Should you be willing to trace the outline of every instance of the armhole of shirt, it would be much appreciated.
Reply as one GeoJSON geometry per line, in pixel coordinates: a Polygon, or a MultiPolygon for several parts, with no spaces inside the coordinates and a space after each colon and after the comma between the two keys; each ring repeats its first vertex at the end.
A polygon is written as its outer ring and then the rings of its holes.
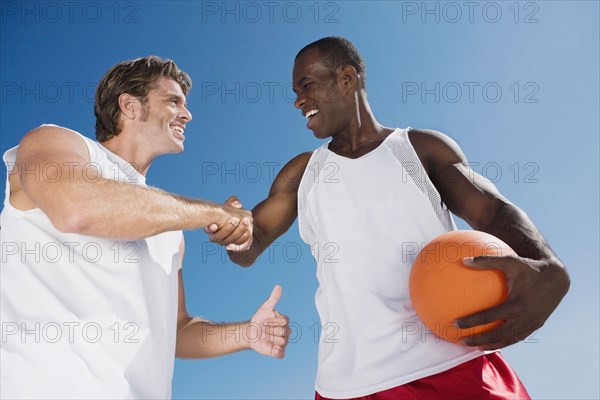
{"type": "Polygon", "coordinates": [[[83,140],[87,148],[88,152],[89,162],[92,163],[97,159],[97,153],[99,150],[94,141],[77,132],[73,131],[74,132],[83,140]]]}
{"type": "Polygon", "coordinates": [[[402,129],[394,140],[387,141],[386,143],[394,155],[402,165],[407,175],[411,177],[414,183],[430,202],[433,209],[444,228],[448,231],[457,229],[449,211],[443,202],[440,195],[435,186],[430,179],[415,150],[408,136],[408,132],[412,129],[409,127],[402,129]]]}
{"type": "Polygon", "coordinates": [[[7,173],[5,183],[5,191],[4,208],[14,210],[20,211],[13,207],[10,203],[10,183],[9,178],[13,171],[16,161],[16,154],[18,147],[18,145],[6,151],[3,155],[3,161],[5,165],[7,173]]]}
{"type": "MultiPolygon", "coordinates": [[[[177,268],[178,271],[182,270],[183,266],[183,261],[180,250],[180,247],[178,247],[178,249],[177,254],[179,258],[177,268]]],[[[183,231],[178,231],[179,242],[179,246],[184,239],[184,236],[183,231]]]]}
{"type": "Polygon", "coordinates": [[[311,244],[315,242],[315,234],[313,228],[309,222],[307,211],[308,195],[314,185],[318,180],[318,178],[323,168],[328,155],[325,150],[328,142],[314,151],[309,160],[305,169],[298,189],[297,202],[298,212],[297,210],[299,231],[301,237],[306,243],[311,244]]]}

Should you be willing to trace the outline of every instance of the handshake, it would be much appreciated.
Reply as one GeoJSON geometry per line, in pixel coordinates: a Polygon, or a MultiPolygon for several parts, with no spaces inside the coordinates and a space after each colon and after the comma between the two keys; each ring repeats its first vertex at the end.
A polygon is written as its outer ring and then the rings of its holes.
{"type": "Polygon", "coordinates": [[[253,218],[251,212],[242,208],[242,204],[236,196],[230,196],[222,207],[224,214],[219,222],[210,223],[204,230],[209,236],[210,240],[221,245],[226,246],[226,250],[235,252],[249,250],[253,241],[253,218]]]}

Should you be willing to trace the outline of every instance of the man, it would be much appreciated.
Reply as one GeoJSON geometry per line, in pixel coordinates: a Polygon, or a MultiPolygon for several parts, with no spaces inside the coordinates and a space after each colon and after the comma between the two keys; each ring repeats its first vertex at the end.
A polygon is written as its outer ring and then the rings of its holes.
{"type": "MultiPolygon", "coordinates": [[[[528,394],[515,374],[495,350],[522,340],[543,324],[569,289],[569,279],[564,267],[525,214],[501,195],[493,185],[471,170],[459,146],[445,135],[431,130],[395,129],[382,126],[371,112],[365,87],[365,64],[355,47],[345,38],[329,37],[311,43],[297,54],[293,70],[293,86],[297,96],[295,105],[308,120],[307,126],[317,138],[331,140],[313,152],[300,154],[285,166],[274,181],[268,197],[254,208],[254,241],[248,250],[229,254],[232,261],[248,266],[298,218],[301,237],[315,250],[333,243],[336,247],[335,262],[314,250],[319,286],[315,300],[323,326],[336,324],[336,339],[320,343],[315,398],[360,398],[379,399],[421,398],[528,398],[528,394]],[[458,326],[465,328],[502,319],[505,323],[491,332],[466,338],[463,345],[452,344],[436,337],[419,323],[408,294],[408,278],[414,255],[406,252],[406,244],[424,244],[445,231],[456,229],[449,211],[467,221],[474,229],[489,232],[506,242],[518,253],[519,257],[480,257],[464,261],[474,268],[497,268],[506,274],[509,286],[508,300],[497,307],[459,319],[458,326]]],[[[228,246],[236,236],[233,227],[210,225],[207,230],[214,241],[228,246]]]]}
{"type": "Polygon", "coordinates": [[[246,323],[218,324],[189,316],[186,310],[181,267],[184,250],[182,230],[203,228],[210,222],[233,225],[234,245],[245,248],[252,239],[252,218],[250,212],[233,206],[186,198],[146,186],[145,177],[152,162],[158,155],[183,152],[186,126],[192,119],[186,103],[186,95],[191,87],[191,79],[171,61],[152,56],[116,64],[103,78],[98,86],[95,106],[97,143],[61,126],[45,125],[28,133],[16,147],[6,152],[4,158],[9,170],[5,202],[2,214],[1,316],[2,320],[1,398],[128,398],[161,399],[170,398],[174,358],[207,358],[251,348],[259,353],[283,359],[289,333],[288,319],[274,310],[282,289],[277,285],[269,298],[246,323]]]}

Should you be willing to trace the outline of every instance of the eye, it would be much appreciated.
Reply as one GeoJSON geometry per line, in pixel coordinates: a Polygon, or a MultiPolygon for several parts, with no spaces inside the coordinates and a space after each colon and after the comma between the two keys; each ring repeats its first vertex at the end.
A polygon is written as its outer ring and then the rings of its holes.
{"type": "Polygon", "coordinates": [[[304,90],[305,89],[308,89],[312,84],[314,82],[309,82],[303,85],[304,90]]]}

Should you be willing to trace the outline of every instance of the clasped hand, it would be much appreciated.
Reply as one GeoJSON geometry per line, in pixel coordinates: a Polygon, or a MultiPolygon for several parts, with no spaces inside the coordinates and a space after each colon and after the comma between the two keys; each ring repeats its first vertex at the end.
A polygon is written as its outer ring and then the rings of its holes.
{"type": "Polygon", "coordinates": [[[502,304],[462,318],[457,320],[457,326],[463,329],[500,320],[502,324],[486,332],[463,338],[463,343],[470,346],[476,346],[483,350],[493,350],[505,347],[520,341],[526,338],[541,327],[563,298],[569,288],[569,278],[567,272],[559,264],[552,261],[535,260],[516,256],[480,256],[462,261],[468,266],[475,269],[494,269],[501,270],[507,279],[508,293],[507,298],[502,304]]]}
{"type": "Polygon", "coordinates": [[[224,210],[229,213],[229,218],[220,224],[216,222],[210,224],[205,228],[205,232],[209,234],[210,240],[221,245],[226,246],[227,251],[241,251],[248,250],[252,244],[253,238],[253,225],[252,214],[249,210],[244,210],[240,201],[235,196],[231,196],[224,204],[224,210]]]}

